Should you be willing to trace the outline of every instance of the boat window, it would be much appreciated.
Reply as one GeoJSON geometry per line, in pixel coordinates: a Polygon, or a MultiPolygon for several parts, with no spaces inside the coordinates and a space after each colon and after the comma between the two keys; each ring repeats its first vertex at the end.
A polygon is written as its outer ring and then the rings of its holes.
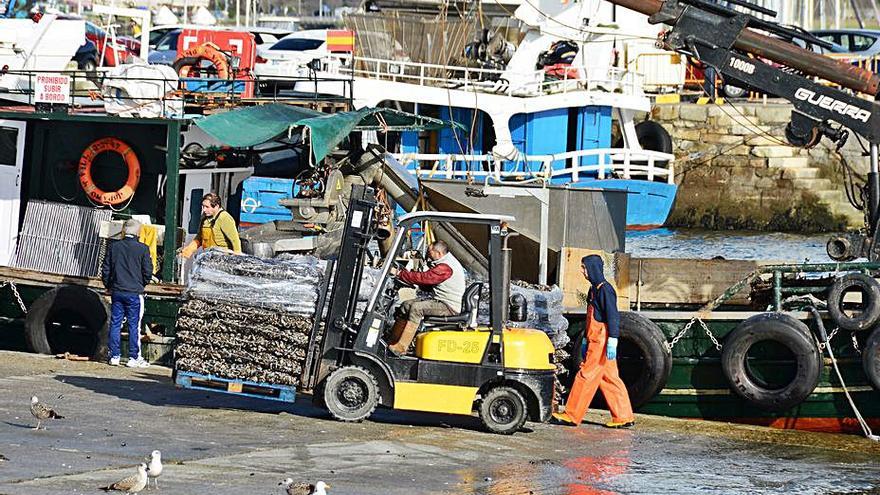
{"type": "Polygon", "coordinates": [[[270,48],[270,50],[277,50],[300,51],[314,50],[320,47],[324,44],[324,40],[296,38],[289,38],[287,39],[282,39],[270,48]]]}
{"type": "Polygon", "coordinates": [[[0,127],[0,166],[16,166],[18,130],[17,128],[9,127],[0,127]]]}

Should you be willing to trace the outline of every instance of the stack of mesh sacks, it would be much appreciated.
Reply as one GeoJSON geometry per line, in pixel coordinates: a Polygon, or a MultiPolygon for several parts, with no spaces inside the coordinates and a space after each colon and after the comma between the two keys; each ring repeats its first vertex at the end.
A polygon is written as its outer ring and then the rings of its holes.
{"type": "Polygon", "coordinates": [[[177,321],[177,344],[175,352],[176,369],[231,379],[297,386],[303,370],[309,338],[313,325],[317,299],[324,274],[325,263],[312,256],[291,256],[280,259],[263,259],[251,256],[236,256],[210,250],[198,256],[177,321]]]}

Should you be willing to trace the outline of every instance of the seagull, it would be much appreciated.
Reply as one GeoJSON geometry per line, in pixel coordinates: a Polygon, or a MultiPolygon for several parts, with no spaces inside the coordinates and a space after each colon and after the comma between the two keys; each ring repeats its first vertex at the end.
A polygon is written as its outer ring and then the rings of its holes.
{"type": "Polygon", "coordinates": [[[151,454],[149,464],[147,470],[147,476],[155,481],[156,488],[158,489],[158,477],[162,474],[163,466],[161,460],[161,452],[158,450],[154,450],[151,454]]]}
{"type": "Polygon", "coordinates": [[[37,426],[33,429],[37,430],[40,429],[42,422],[48,419],[63,419],[64,417],[60,415],[50,407],[39,402],[37,396],[32,396],[30,410],[32,414],[38,421],[37,426]]]}
{"type": "Polygon", "coordinates": [[[111,490],[120,491],[127,493],[139,493],[147,486],[147,466],[145,463],[141,463],[138,467],[138,473],[130,476],[105,487],[101,487],[100,489],[106,492],[111,490]]]}
{"type": "Polygon", "coordinates": [[[316,484],[300,483],[295,483],[292,478],[287,478],[279,483],[279,486],[283,486],[287,495],[327,495],[326,489],[331,486],[322,481],[318,481],[316,484]]]}

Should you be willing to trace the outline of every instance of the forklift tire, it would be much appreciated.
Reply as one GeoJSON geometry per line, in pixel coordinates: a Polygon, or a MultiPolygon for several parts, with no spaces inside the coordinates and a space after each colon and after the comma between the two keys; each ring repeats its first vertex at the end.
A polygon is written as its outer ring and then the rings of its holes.
{"type": "Polygon", "coordinates": [[[375,410],[379,402],[379,388],[378,383],[371,373],[363,368],[355,366],[346,366],[333,371],[323,384],[323,403],[334,419],[345,422],[359,422],[369,417],[375,410]]]}
{"type": "Polygon", "coordinates": [[[521,393],[514,388],[507,386],[496,386],[488,391],[481,403],[479,413],[480,418],[483,424],[490,432],[507,435],[515,433],[522,428],[528,416],[527,403],[521,393]]]}

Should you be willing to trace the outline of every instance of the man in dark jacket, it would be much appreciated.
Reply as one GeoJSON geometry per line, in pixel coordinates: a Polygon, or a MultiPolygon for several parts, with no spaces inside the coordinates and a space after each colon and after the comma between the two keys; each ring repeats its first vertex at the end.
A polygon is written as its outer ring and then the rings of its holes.
{"type": "Polygon", "coordinates": [[[579,425],[583,418],[597,390],[601,390],[612,415],[612,420],[605,425],[612,428],[631,427],[634,423],[634,416],[626,388],[619,376],[616,359],[620,320],[615,289],[605,279],[602,257],[591,255],[582,258],[582,273],[589,283],[586,327],[585,332],[587,347],[586,355],[577,373],[563,413],[554,413],[554,418],[566,424],[579,425]]]}
{"type": "Polygon", "coordinates": [[[109,344],[110,364],[115,366],[120,364],[120,336],[123,317],[127,320],[129,332],[129,354],[128,367],[148,367],[149,365],[140,355],[139,341],[141,321],[143,314],[144,302],[143,295],[145,287],[150,281],[153,271],[152,261],[149,252],[149,248],[138,240],[141,224],[136,220],[131,219],[124,222],[124,239],[110,242],[105,255],[102,268],[102,281],[111,294],[111,313],[109,333],[109,344]]]}

